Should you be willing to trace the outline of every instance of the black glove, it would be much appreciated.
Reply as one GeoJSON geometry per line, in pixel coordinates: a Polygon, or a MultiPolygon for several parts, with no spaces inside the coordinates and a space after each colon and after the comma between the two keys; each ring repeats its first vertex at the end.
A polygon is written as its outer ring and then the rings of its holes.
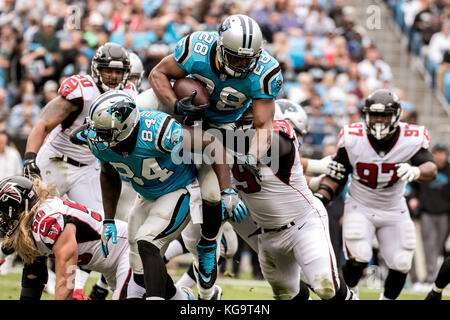
{"type": "Polygon", "coordinates": [[[209,103],[201,105],[193,105],[192,102],[195,97],[198,91],[194,90],[193,90],[190,95],[176,101],[174,108],[174,112],[179,115],[198,115],[203,114],[208,107],[209,107],[209,103]]]}
{"type": "Polygon", "coordinates": [[[40,177],[40,170],[36,164],[36,153],[32,152],[26,152],[24,156],[23,175],[29,179],[33,179],[33,176],[37,176],[40,177]]]}

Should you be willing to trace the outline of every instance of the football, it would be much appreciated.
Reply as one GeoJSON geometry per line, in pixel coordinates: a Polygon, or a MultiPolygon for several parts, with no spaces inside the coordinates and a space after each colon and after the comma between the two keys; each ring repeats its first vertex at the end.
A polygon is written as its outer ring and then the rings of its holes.
{"type": "Polygon", "coordinates": [[[191,94],[192,91],[196,89],[197,93],[192,103],[194,105],[201,105],[209,103],[209,94],[207,90],[203,84],[199,81],[192,78],[181,78],[176,80],[173,86],[173,89],[178,99],[181,99],[191,94]]]}

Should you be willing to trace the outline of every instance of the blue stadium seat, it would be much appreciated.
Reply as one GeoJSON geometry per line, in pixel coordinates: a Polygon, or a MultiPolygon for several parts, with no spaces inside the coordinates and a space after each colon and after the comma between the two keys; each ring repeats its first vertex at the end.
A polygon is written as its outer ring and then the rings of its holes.
{"type": "Polygon", "coordinates": [[[450,102],[450,70],[448,70],[444,75],[444,93],[447,100],[448,101],[450,102]]]}

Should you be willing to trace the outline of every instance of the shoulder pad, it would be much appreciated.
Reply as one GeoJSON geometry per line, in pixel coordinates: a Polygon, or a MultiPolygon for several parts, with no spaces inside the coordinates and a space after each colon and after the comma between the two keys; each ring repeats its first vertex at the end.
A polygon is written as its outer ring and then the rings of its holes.
{"type": "Polygon", "coordinates": [[[66,98],[72,93],[76,90],[79,84],[77,80],[73,76],[64,80],[60,86],[58,92],[62,97],[66,98]]]}
{"type": "Polygon", "coordinates": [[[274,120],[273,123],[273,130],[277,131],[283,135],[284,136],[292,140],[295,139],[295,132],[291,125],[287,122],[283,120],[274,120]]]}

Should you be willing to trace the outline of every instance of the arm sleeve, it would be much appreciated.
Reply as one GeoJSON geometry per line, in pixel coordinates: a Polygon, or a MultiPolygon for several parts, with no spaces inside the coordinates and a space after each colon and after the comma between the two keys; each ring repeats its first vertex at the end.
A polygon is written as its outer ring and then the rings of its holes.
{"type": "Polygon", "coordinates": [[[432,154],[428,149],[422,148],[410,159],[412,165],[417,166],[418,166],[426,162],[433,162],[434,164],[434,159],[432,154]]]}

